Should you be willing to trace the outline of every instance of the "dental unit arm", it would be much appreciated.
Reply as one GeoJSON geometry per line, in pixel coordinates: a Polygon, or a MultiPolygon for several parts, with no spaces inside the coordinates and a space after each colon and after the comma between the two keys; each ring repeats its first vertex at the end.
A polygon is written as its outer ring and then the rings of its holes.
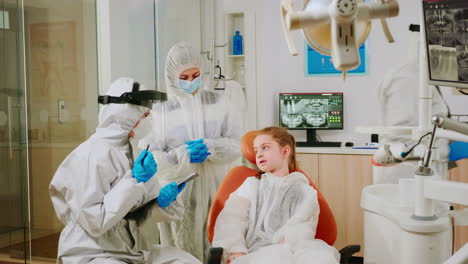
{"type": "Polygon", "coordinates": [[[436,180],[429,177],[433,175],[433,171],[430,167],[434,157],[434,141],[436,136],[437,128],[441,129],[441,133],[443,138],[458,140],[468,142],[468,125],[442,116],[434,116],[432,119],[433,128],[431,133],[428,133],[421,137],[419,142],[411,148],[409,148],[401,142],[391,142],[386,144],[376,152],[372,158],[373,165],[380,166],[390,166],[399,164],[405,161],[411,161],[420,160],[420,165],[415,174],[415,179],[417,195],[414,216],[418,219],[433,219],[434,215],[434,206],[432,200],[436,200],[464,205],[468,205],[468,184],[465,183],[436,180]],[[422,139],[427,136],[430,136],[424,155],[422,157],[413,155],[412,151],[414,147],[420,144],[422,139]]]}
{"type": "Polygon", "coordinates": [[[454,203],[468,206],[468,183],[455,182],[449,181],[432,179],[431,177],[433,173],[430,167],[432,159],[432,150],[437,128],[443,128],[457,132],[468,136],[468,125],[440,116],[435,116],[432,118],[433,130],[429,144],[421,164],[415,174],[416,198],[413,218],[425,221],[425,220],[429,221],[435,217],[434,210],[434,200],[442,201],[450,203],[454,203]]]}
{"type": "MultiPolygon", "coordinates": [[[[432,148],[436,134],[436,129],[441,128],[457,132],[464,135],[468,135],[468,125],[463,123],[458,122],[451,119],[439,116],[432,117],[433,130],[431,137],[430,142],[420,166],[415,173],[415,206],[412,218],[415,220],[424,222],[431,221],[435,221],[438,219],[435,213],[434,201],[440,201],[468,206],[468,183],[459,182],[436,179],[432,178],[433,173],[430,167],[432,156],[432,148]]],[[[454,225],[463,226],[468,226],[468,209],[452,211],[451,215],[454,225]]],[[[444,264],[461,263],[460,260],[468,258],[468,244],[459,250],[452,256],[444,262],[444,264]]]]}
{"type": "MultiPolygon", "coordinates": [[[[439,201],[453,204],[468,205],[468,183],[443,180],[438,177],[430,177],[434,175],[431,168],[433,159],[441,161],[436,152],[438,148],[433,148],[436,137],[440,137],[468,142],[468,125],[440,116],[435,116],[431,119],[432,131],[425,134],[420,139],[419,157],[413,157],[419,161],[419,166],[416,171],[411,186],[409,200],[400,198],[399,202],[405,204],[412,204],[408,212],[401,208],[396,212],[391,210],[377,213],[369,207],[365,207],[369,223],[367,228],[374,231],[370,226],[378,224],[376,228],[383,228],[390,227],[375,219],[387,219],[385,223],[391,222],[390,226],[396,225],[399,229],[395,236],[381,235],[399,245],[390,249],[384,246],[374,247],[372,252],[365,252],[365,256],[374,261],[379,252],[385,256],[392,249],[392,259],[399,261],[394,263],[411,264],[416,263],[447,264],[464,263],[468,258],[468,244],[460,249],[454,255],[452,245],[452,226],[468,226],[468,208],[457,210],[453,210],[448,213],[441,213],[440,208],[447,208],[445,203],[441,204],[439,201]],[[387,218],[389,214],[396,218],[387,218]],[[424,147],[425,151],[421,151],[424,147]]],[[[389,164],[399,164],[406,161],[405,157],[412,157],[412,151],[402,143],[392,142],[385,146],[386,152],[382,149],[383,157],[387,156],[389,164]]],[[[408,182],[403,180],[398,186],[401,192],[408,182]]],[[[462,150],[463,155],[458,158],[468,158],[468,152],[462,150]]],[[[393,184],[379,184],[383,186],[396,186],[393,184]]],[[[460,142],[464,147],[468,148],[468,144],[460,142]]],[[[379,190],[394,190],[388,187],[379,190]]],[[[413,133],[417,133],[417,128],[414,128],[413,133]]],[[[366,234],[373,239],[373,235],[366,234]]]]}
{"type": "Polygon", "coordinates": [[[382,166],[384,167],[397,165],[405,161],[416,161],[421,160],[421,156],[414,156],[411,148],[400,142],[389,142],[391,143],[386,143],[380,148],[375,152],[371,159],[372,165],[377,166],[382,166]]]}

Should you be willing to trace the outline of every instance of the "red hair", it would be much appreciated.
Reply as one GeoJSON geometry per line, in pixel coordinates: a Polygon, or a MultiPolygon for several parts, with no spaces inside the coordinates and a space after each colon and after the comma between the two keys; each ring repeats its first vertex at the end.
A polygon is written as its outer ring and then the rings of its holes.
{"type": "MultiPolygon", "coordinates": [[[[296,144],[295,139],[292,135],[287,132],[287,130],[281,127],[271,126],[258,131],[256,137],[260,135],[270,135],[273,139],[276,142],[282,147],[289,146],[291,151],[289,157],[288,164],[288,168],[290,173],[296,171],[298,168],[296,157],[296,148],[295,150],[296,144]]],[[[262,172],[258,175],[259,177],[262,172]]]]}

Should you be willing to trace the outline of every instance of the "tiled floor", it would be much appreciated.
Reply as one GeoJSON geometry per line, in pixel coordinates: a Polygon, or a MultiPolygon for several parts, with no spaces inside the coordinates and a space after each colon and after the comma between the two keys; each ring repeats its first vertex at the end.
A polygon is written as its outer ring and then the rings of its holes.
{"type": "MultiPolygon", "coordinates": [[[[32,240],[31,248],[32,254],[33,259],[42,260],[46,261],[45,264],[49,260],[53,260],[55,262],[57,255],[58,241],[60,233],[54,234],[32,240]]],[[[17,244],[4,248],[0,248],[0,264],[25,263],[21,261],[24,255],[24,244],[17,244]]],[[[41,262],[39,263],[45,263],[41,262]]]]}

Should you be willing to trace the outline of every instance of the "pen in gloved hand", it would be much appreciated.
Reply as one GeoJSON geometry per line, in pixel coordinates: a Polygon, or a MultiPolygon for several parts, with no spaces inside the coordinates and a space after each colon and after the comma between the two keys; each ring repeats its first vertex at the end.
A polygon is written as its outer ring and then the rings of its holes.
{"type": "MultiPolygon", "coordinates": [[[[146,152],[144,156],[141,160],[141,164],[143,165],[144,160],[147,155],[147,152],[146,152]]],[[[147,151],[148,151],[149,147],[149,145],[148,143],[146,150],[147,151]]]]}

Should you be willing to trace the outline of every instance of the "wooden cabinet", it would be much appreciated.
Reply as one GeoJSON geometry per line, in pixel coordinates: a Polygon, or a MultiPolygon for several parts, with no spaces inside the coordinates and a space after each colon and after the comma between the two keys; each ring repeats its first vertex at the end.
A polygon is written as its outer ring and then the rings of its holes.
{"type": "MultiPolygon", "coordinates": [[[[363,246],[364,233],[363,230],[363,218],[364,212],[360,205],[361,192],[364,187],[372,183],[372,169],[370,161],[370,155],[356,155],[324,154],[298,154],[299,167],[311,177],[327,200],[335,217],[337,223],[338,233],[337,240],[334,246],[338,249],[340,249],[347,245],[356,244],[363,246]]],[[[363,247],[360,253],[356,256],[362,256],[363,247]]]]}
{"type": "MultiPolygon", "coordinates": [[[[453,169],[449,171],[449,180],[456,181],[468,183],[468,160],[464,159],[466,160],[461,160],[457,162],[458,167],[453,169]]],[[[468,243],[468,226],[455,226],[454,233],[454,249],[455,251],[462,247],[464,244],[468,243]]],[[[455,205],[455,209],[459,209],[463,208],[463,206],[455,205]]]]}
{"type": "Polygon", "coordinates": [[[347,245],[356,244],[363,246],[364,237],[363,224],[364,211],[360,206],[361,191],[366,186],[372,183],[372,169],[369,155],[339,155],[323,154],[319,156],[319,188],[327,200],[335,216],[338,228],[338,235],[335,247],[340,249],[347,245]]]}
{"type": "Polygon", "coordinates": [[[299,168],[303,170],[312,180],[316,185],[318,188],[319,184],[319,179],[318,174],[319,176],[318,165],[318,158],[319,154],[297,154],[296,158],[299,168]]]}

